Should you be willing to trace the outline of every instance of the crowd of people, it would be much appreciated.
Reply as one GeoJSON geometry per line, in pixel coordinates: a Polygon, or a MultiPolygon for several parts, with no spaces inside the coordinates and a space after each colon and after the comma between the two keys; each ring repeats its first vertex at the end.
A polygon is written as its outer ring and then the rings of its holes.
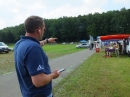
{"type": "Polygon", "coordinates": [[[105,48],[105,57],[111,57],[112,55],[110,54],[115,53],[118,58],[119,56],[122,52],[122,46],[119,42],[115,42],[113,43],[109,43],[105,48]]]}

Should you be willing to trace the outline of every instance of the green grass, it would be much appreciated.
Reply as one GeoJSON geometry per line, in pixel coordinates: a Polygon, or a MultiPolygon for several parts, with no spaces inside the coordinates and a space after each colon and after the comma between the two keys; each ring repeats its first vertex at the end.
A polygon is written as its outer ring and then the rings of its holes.
{"type": "Polygon", "coordinates": [[[93,55],[75,70],[60,82],[53,90],[54,97],[129,97],[130,95],[130,58],[127,56],[121,56],[118,58],[114,56],[110,58],[105,58],[104,56],[104,52],[102,51],[98,53],[96,53],[93,55]]]}
{"type": "Polygon", "coordinates": [[[50,59],[58,57],[63,56],[67,54],[73,53],[78,51],[85,50],[83,49],[76,49],[75,47],[76,45],[75,44],[71,45],[69,44],[61,45],[57,44],[59,45],[49,45],[43,46],[43,49],[49,57],[50,59]]]}
{"type": "MultiPolygon", "coordinates": [[[[69,74],[69,75],[59,82],[59,83],[53,90],[54,97],[129,97],[130,95],[130,57],[127,56],[129,55],[122,55],[118,58],[114,56],[110,58],[105,58],[104,56],[104,52],[102,51],[98,52],[93,55],[82,64],[69,74]]],[[[76,50],[75,45],[47,45],[43,47],[44,50],[51,59],[54,58],[62,56],[66,54],[68,54],[73,53],[84,49],[77,49],[76,50]]],[[[8,54],[4,53],[0,54],[0,74],[3,74],[11,71],[14,70],[13,56],[13,52],[9,52],[8,54]]]]}
{"type": "Polygon", "coordinates": [[[14,46],[14,44],[6,44],[11,48],[15,47],[14,46]]]}
{"type": "MultiPolygon", "coordinates": [[[[68,54],[76,52],[83,50],[85,49],[76,49],[75,46],[76,44],[71,45],[69,44],[64,45],[60,44],[56,44],[58,45],[47,45],[43,46],[43,49],[46,53],[50,59],[51,59],[62,56],[68,54]]],[[[15,70],[14,65],[14,54],[12,50],[11,52],[7,53],[0,53],[0,75],[3,74],[10,72],[14,70],[15,70]]],[[[14,44],[8,44],[9,47],[12,48],[14,47],[14,44]]]]}
{"type": "Polygon", "coordinates": [[[0,75],[6,73],[10,72],[14,70],[14,61],[13,54],[14,56],[13,51],[8,52],[10,53],[0,53],[0,75]]]}

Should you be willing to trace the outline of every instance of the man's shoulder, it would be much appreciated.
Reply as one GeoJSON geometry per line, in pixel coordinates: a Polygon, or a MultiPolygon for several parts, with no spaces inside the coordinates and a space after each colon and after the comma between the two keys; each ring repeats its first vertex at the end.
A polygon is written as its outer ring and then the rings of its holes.
{"type": "Polygon", "coordinates": [[[40,49],[41,48],[39,44],[37,42],[29,40],[19,40],[15,45],[15,50],[23,52],[27,52],[31,50],[32,49],[40,49]]]}
{"type": "Polygon", "coordinates": [[[27,39],[29,40],[25,40],[21,41],[21,45],[25,46],[26,47],[40,47],[40,46],[37,42],[27,39]]]}

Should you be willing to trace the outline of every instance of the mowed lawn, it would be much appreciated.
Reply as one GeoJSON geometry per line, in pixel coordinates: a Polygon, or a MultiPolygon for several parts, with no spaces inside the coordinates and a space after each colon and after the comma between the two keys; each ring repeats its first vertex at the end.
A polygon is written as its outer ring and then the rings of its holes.
{"type": "MultiPolygon", "coordinates": [[[[53,91],[54,97],[130,97],[130,57],[127,56],[129,55],[121,55],[119,58],[114,55],[113,57],[109,58],[105,58],[104,55],[104,51],[101,50],[100,52],[96,53],[89,58],[73,71],[66,77],[60,81],[58,85],[52,89],[54,90],[53,91]]],[[[57,44],[59,45],[47,45],[43,47],[43,50],[46,52],[50,59],[51,59],[62,56],[66,54],[68,54],[83,50],[85,49],[76,49],[75,46],[77,44],[71,45],[61,45],[57,44]]],[[[13,53],[14,52],[11,52],[7,54],[4,53],[0,54],[0,74],[2,74],[13,71],[14,70],[13,53]]]]}
{"type": "Polygon", "coordinates": [[[122,55],[118,58],[114,55],[110,58],[105,58],[104,55],[104,51],[99,51],[101,52],[96,53],[93,55],[82,64],[73,71],[67,77],[60,81],[60,83],[53,89],[54,97],[130,97],[130,57],[127,56],[129,55],[122,55]]]}
{"type": "MultiPolygon", "coordinates": [[[[42,47],[44,51],[45,51],[49,58],[51,59],[62,56],[68,54],[76,52],[83,50],[85,49],[77,49],[75,48],[76,44],[64,44],[66,45],[61,44],[51,45],[48,44],[42,47]]],[[[14,65],[14,52],[12,51],[8,53],[0,53],[0,75],[3,74],[11,72],[14,70],[15,70],[14,65]]],[[[14,47],[14,44],[9,44],[9,47],[12,48],[14,47]]]]}

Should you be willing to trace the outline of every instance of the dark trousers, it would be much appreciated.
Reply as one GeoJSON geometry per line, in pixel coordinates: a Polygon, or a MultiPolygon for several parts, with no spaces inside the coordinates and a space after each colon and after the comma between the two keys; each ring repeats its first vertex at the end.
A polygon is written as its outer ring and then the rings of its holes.
{"type": "MultiPolygon", "coordinates": [[[[37,94],[32,97],[48,97],[43,94],[37,94]]],[[[53,96],[52,95],[52,97],[53,97],[53,96]]]]}
{"type": "Polygon", "coordinates": [[[32,97],[48,97],[43,94],[37,94],[32,97]]]}

